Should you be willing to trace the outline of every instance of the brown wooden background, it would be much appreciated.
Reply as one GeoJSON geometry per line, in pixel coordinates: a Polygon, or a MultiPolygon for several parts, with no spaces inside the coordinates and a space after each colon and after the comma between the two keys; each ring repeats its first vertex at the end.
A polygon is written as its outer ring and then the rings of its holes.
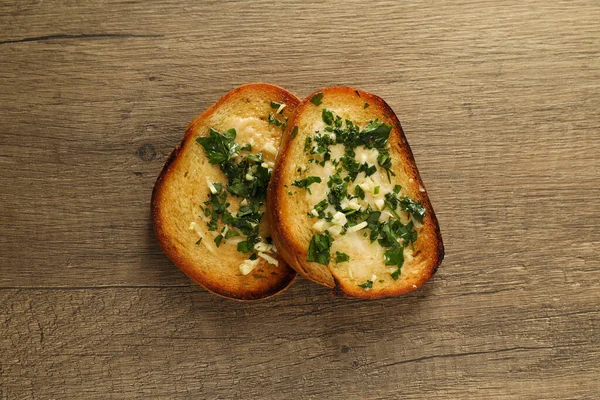
{"type": "Polygon", "coordinates": [[[600,395],[600,5],[599,1],[474,1],[470,2],[316,1],[57,1],[25,0],[0,3],[0,399],[84,398],[333,399],[599,399],[600,395]],[[424,288],[403,297],[378,301],[354,301],[331,297],[329,290],[300,278],[286,293],[264,302],[243,304],[217,298],[192,283],[160,252],[150,227],[149,202],[154,179],[189,122],[201,111],[233,87],[258,80],[282,85],[302,97],[321,87],[346,83],[386,98],[402,122],[441,225],[447,256],[436,276],[424,288]]]}

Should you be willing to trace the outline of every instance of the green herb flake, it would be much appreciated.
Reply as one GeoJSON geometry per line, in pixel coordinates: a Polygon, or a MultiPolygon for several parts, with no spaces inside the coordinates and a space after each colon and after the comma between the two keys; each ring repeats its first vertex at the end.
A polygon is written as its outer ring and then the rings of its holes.
{"type": "Polygon", "coordinates": [[[202,243],[202,238],[199,239],[199,240],[195,242],[196,245],[200,245],[201,241],[202,243]]]}
{"type": "Polygon", "coordinates": [[[290,195],[292,195],[294,194],[290,191],[289,190],[288,195],[292,196],[290,195]]]}
{"type": "Polygon", "coordinates": [[[207,223],[209,232],[210,231],[216,231],[217,229],[217,221],[214,219],[207,223]]]}
{"type": "Polygon", "coordinates": [[[418,221],[422,223],[424,218],[426,214],[426,210],[422,203],[418,202],[407,197],[404,197],[399,200],[399,204],[402,209],[412,214],[413,218],[418,221]]]}
{"type": "Polygon", "coordinates": [[[217,235],[219,236],[215,237],[214,242],[215,242],[217,247],[219,247],[224,237],[221,235],[217,235]]]}
{"type": "Polygon", "coordinates": [[[395,185],[393,191],[394,193],[399,194],[400,190],[401,192],[402,187],[399,185],[395,185]]]}
{"type": "Polygon", "coordinates": [[[237,245],[237,251],[244,253],[249,253],[254,250],[254,245],[253,241],[247,240],[245,241],[239,242],[237,245]]]}
{"type": "Polygon", "coordinates": [[[327,195],[327,199],[338,211],[342,211],[341,206],[341,201],[345,198],[347,198],[347,190],[348,182],[343,180],[338,173],[330,176],[328,180],[327,185],[329,189],[329,193],[327,195]]]}
{"type": "Polygon", "coordinates": [[[299,180],[293,181],[292,185],[297,187],[306,189],[308,192],[312,194],[310,191],[309,186],[314,183],[319,183],[321,182],[321,178],[316,176],[309,176],[309,177],[299,180]]]}
{"type": "Polygon", "coordinates": [[[276,126],[280,126],[284,123],[283,122],[279,120],[274,117],[273,113],[269,113],[268,120],[269,124],[272,124],[276,126]]]}
{"type": "MultiPolygon", "coordinates": [[[[307,136],[305,140],[304,150],[305,152],[309,150],[311,148],[312,138],[309,136],[307,136]]],[[[309,161],[310,163],[312,159],[310,159],[309,161]]]]}
{"type": "Polygon", "coordinates": [[[367,103],[364,104],[364,109],[368,108],[370,105],[367,103]]]}
{"type": "Polygon", "coordinates": [[[369,289],[373,287],[373,281],[369,280],[368,279],[365,283],[357,285],[360,287],[364,289],[369,289]]]}
{"type": "Polygon", "coordinates": [[[324,93],[321,92],[314,95],[312,97],[310,101],[315,105],[318,106],[322,104],[322,100],[324,96],[324,93]]]}
{"type": "Polygon", "coordinates": [[[370,121],[368,125],[360,132],[360,137],[363,143],[369,148],[374,148],[382,149],[386,146],[392,126],[385,123],[376,119],[377,120],[370,121]]]}
{"type": "Polygon", "coordinates": [[[402,266],[404,261],[403,248],[398,246],[388,250],[384,253],[384,257],[386,261],[386,265],[393,265],[398,267],[391,275],[394,280],[398,279],[400,275],[402,266]]]}
{"type": "Polygon", "coordinates": [[[333,113],[332,111],[324,108],[322,112],[322,120],[328,125],[332,125],[333,123],[334,118],[333,113]]]}
{"type": "Polygon", "coordinates": [[[240,236],[240,233],[234,230],[230,230],[232,229],[228,230],[226,234],[225,235],[225,239],[228,239],[232,237],[239,236],[240,236]]]}
{"type": "Polygon", "coordinates": [[[380,186],[375,186],[374,190],[373,194],[374,192],[374,195],[378,195],[380,191],[380,186]]]}
{"type": "Polygon", "coordinates": [[[330,262],[330,248],[333,241],[333,237],[326,231],[322,234],[314,234],[309,244],[307,259],[308,262],[316,262],[327,266],[330,262]]]}
{"type": "Polygon", "coordinates": [[[335,262],[337,263],[348,262],[350,258],[347,254],[342,252],[336,251],[336,257],[335,262]]]}
{"type": "Polygon", "coordinates": [[[239,146],[234,141],[236,134],[236,130],[232,128],[226,131],[222,134],[211,127],[209,131],[209,136],[196,138],[197,143],[204,147],[206,155],[211,164],[222,164],[230,160],[235,153],[239,150],[239,146]]]}
{"type": "Polygon", "coordinates": [[[253,154],[249,154],[245,157],[248,159],[256,163],[261,164],[263,161],[262,153],[258,153],[257,155],[253,154]]]}
{"type": "Polygon", "coordinates": [[[222,189],[222,184],[219,182],[214,182],[213,185],[216,190],[217,193],[215,194],[219,195],[221,193],[222,189]]]}
{"type": "Polygon", "coordinates": [[[338,115],[336,115],[335,119],[334,124],[336,128],[341,128],[342,126],[342,118],[338,115]]]}
{"type": "Polygon", "coordinates": [[[365,199],[365,195],[364,191],[360,186],[356,185],[355,188],[355,194],[358,198],[363,200],[365,199]]]}
{"type": "Polygon", "coordinates": [[[276,110],[280,108],[282,104],[272,101],[270,103],[270,107],[276,110]]]}
{"type": "Polygon", "coordinates": [[[298,132],[298,126],[294,126],[294,127],[292,131],[291,138],[293,139],[297,136],[298,132]]]}
{"type": "Polygon", "coordinates": [[[404,261],[403,248],[399,246],[394,247],[388,250],[384,253],[384,257],[386,261],[386,265],[396,265],[400,268],[402,266],[404,261]]]}

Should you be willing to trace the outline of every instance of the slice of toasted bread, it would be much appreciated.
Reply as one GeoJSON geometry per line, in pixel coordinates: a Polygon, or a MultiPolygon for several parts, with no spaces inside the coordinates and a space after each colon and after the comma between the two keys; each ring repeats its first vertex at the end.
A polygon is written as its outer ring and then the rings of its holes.
{"type": "Polygon", "coordinates": [[[318,283],[334,288],[334,292],[350,297],[373,298],[398,295],[413,290],[422,285],[432,276],[443,259],[444,249],[437,220],[420,177],[411,151],[396,115],[381,98],[349,87],[330,87],[312,94],[299,105],[287,125],[268,193],[268,212],[274,241],[284,259],[301,274],[318,283]]]}
{"type": "Polygon", "coordinates": [[[269,244],[270,238],[268,219],[264,216],[267,184],[273,167],[285,123],[299,102],[298,98],[284,89],[269,84],[247,84],[231,91],[197,117],[188,127],[181,143],[171,154],[156,182],[152,196],[151,209],[156,237],[167,256],[192,279],[213,293],[238,300],[250,300],[264,298],[280,292],[291,284],[296,274],[277,253],[277,249],[269,244]],[[260,152],[262,159],[255,158],[260,152]]]}

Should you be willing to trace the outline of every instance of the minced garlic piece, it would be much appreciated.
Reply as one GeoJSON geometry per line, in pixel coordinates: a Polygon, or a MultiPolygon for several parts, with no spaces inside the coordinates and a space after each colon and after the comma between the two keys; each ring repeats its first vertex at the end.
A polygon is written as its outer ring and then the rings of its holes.
{"type": "Polygon", "coordinates": [[[244,275],[248,275],[257,265],[259,261],[258,259],[252,260],[247,259],[239,266],[240,272],[244,275]]]}

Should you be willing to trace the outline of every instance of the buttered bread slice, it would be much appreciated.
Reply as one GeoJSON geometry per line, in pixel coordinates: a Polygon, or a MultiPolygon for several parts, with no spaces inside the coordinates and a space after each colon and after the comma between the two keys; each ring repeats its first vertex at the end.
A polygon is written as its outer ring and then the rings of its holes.
{"type": "Polygon", "coordinates": [[[286,264],[272,241],[268,220],[264,217],[267,191],[283,131],[299,100],[285,89],[266,84],[248,84],[231,91],[200,115],[189,125],[182,143],[172,153],[157,181],[152,195],[152,213],[156,235],[166,255],[192,279],[213,293],[234,299],[249,300],[267,297],[277,293],[290,285],[297,273],[286,264]]]}
{"type": "Polygon", "coordinates": [[[444,250],[438,223],[399,121],[389,106],[379,97],[348,87],[331,87],[314,93],[302,102],[288,122],[274,171],[268,197],[268,210],[274,242],[284,259],[296,270],[311,280],[333,288],[337,293],[352,297],[373,298],[398,295],[415,289],[425,283],[437,269],[443,258],[444,250]]]}

